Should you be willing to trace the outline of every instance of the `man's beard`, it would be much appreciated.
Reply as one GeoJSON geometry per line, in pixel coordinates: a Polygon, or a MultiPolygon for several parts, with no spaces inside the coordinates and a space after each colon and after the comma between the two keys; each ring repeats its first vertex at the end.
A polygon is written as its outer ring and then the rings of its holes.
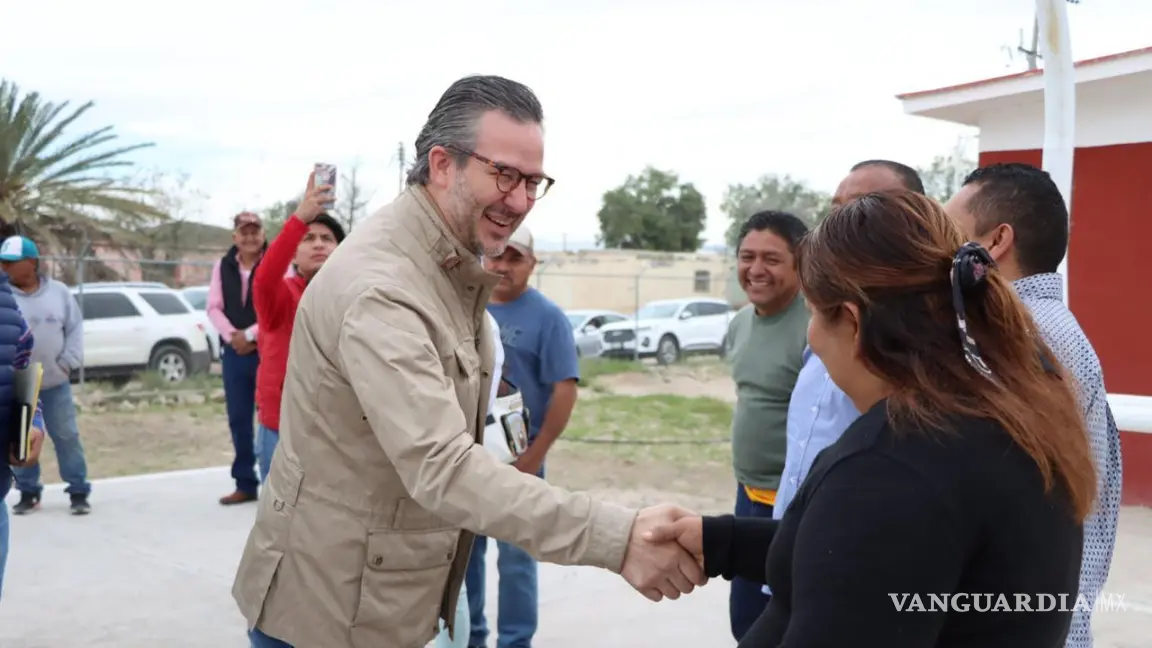
{"type": "Polygon", "coordinates": [[[462,174],[458,174],[449,192],[449,215],[457,230],[456,233],[464,247],[479,256],[485,253],[479,241],[477,233],[477,215],[482,213],[483,208],[471,195],[462,174]]]}
{"type": "Polygon", "coordinates": [[[471,195],[462,174],[458,175],[449,192],[449,218],[456,225],[457,234],[465,248],[471,251],[479,257],[496,257],[503,254],[507,244],[501,243],[496,245],[489,249],[485,249],[478,235],[478,220],[483,217],[486,208],[471,195]]]}

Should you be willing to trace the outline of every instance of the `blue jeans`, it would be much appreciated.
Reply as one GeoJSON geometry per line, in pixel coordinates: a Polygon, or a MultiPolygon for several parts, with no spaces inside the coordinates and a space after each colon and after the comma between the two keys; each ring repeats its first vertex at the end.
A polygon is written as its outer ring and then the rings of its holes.
{"type": "Polygon", "coordinates": [[[455,617],[454,638],[449,639],[449,634],[443,621],[440,622],[440,633],[437,635],[434,648],[468,648],[470,639],[470,618],[467,594],[467,588],[466,583],[462,588],[457,603],[455,617]]]}
{"type": "Polygon", "coordinates": [[[0,497],[0,596],[2,596],[5,568],[8,555],[9,537],[9,517],[8,508],[5,500],[0,497]]]}
{"type": "MultiPolygon", "coordinates": [[[[497,648],[530,648],[538,625],[538,594],[537,563],[527,552],[515,545],[498,541],[498,595],[497,648]]],[[[466,583],[471,620],[470,646],[485,646],[489,632],[485,615],[485,597],[486,564],[485,560],[488,538],[477,536],[466,574],[466,583]]],[[[544,468],[537,476],[544,478],[544,468]]]]}
{"type": "Polygon", "coordinates": [[[256,449],[256,454],[258,461],[260,472],[260,479],[266,483],[270,470],[271,463],[274,452],[278,445],[279,437],[279,432],[260,424],[257,426],[256,449]]]}
{"type": "MultiPolygon", "coordinates": [[[[733,636],[738,643],[767,607],[770,597],[763,592],[763,584],[736,577],[732,579],[730,594],[730,623],[733,636]]],[[[747,495],[743,485],[738,484],[734,515],[741,517],[772,518],[774,507],[752,501],[747,495]]]]}
{"type": "MultiPolygon", "coordinates": [[[[91,485],[87,480],[87,467],[78,427],[71,385],[65,384],[42,390],[40,395],[46,432],[53,445],[61,479],[67,483],[65,493],[86,495],[91,492],[91,485]]],[[[28,467],[12,469],[18,491],[40,495],[43,490],[40,464],[28,467]]]]}
{"type": "Polygon", "coordinates": [[[293,648],[291,645],[283,641],[269,636],[265,634],[257,628],[249,629],[250,648],[293,648]]]}
{"type": "Polygon", "coordinates": [[[254,445],[256,376],[260,357],[254,352],[247,355],[238,355],[230,345],[224,345],[221,352],[222,372],[227,414],[235,455],[231,473],[238,491],[255,496],[260,483],[256,474],[256,458],[254,445]]]}

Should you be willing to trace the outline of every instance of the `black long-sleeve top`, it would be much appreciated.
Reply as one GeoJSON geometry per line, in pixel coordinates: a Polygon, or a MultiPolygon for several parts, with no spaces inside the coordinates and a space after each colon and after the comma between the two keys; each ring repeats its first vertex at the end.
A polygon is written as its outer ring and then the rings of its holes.
{"type": "Polygon", "coordinates": [[[738,648],[1055,648],[1063,646],[1076,598],[1083,536],[1062,486],[1046,494],[1038,467],[995,422],[973,418],[951,418],[941,430],[893,429],[883,400],[857,420],[837,442],[821,453],[781,521],[716,516],[704,520],[705,569],[710,576],[767,582],[773,595],[767,609],[741,641],[738,648]],[[1030,607],[1055,605],[1054,611],[1019,611],[1017,594],[1028,595],[1030,607]],[[968,594],[942,610],[942,595],[968,594]],[[1039,594],[1055,595],[1049,603],[1039,594]]]}

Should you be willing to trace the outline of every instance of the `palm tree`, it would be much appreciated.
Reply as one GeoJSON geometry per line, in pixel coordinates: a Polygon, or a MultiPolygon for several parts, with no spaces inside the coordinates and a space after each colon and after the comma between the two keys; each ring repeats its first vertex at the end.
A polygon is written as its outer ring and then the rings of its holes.
{"type": "Polygon", "coordinates": [[[153,145],[149,143],[116,147],[105,146],[117,139],[110,125],[75,137],[65,132],[94,105],[91,101],[69,111],[69,102],[57,103],[44,101],[37,92],[21,94],[18,85],[0,79],[0,222],[7,223],[35,238],[58,254],[82,255],[89,243],[123,241],[123,233],[166,220],[168,215],[150,204],[151,192],[115,178],[111,173],[134,165],[125,156],[153,145]]]}

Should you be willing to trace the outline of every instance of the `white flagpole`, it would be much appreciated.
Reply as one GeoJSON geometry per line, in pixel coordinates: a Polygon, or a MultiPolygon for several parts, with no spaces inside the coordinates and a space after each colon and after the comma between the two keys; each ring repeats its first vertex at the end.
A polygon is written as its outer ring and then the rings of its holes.
{"type": "MultiPolygon", "coordinates": [[[[1044,133],[1042,166],[1051,176],[1062,194],[1071,215],[1073,167],[1075,144],[1075,81],[1066,0],[1036,0],[1036,9],[1039,31],[1039,48],[1043,63],[1044,93],[1044,133]]],[[[1068,255],[1058,268],[1063,277],[1064,304],[1069,304],[1068,281],[1068,255]]]]}

